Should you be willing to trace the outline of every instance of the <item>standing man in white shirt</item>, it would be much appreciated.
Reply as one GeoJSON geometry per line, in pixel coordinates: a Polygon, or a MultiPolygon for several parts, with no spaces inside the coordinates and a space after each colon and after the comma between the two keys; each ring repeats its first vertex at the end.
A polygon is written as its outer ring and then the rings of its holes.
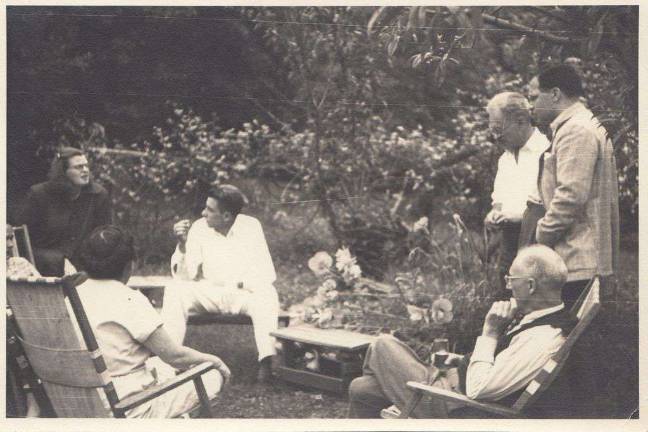
{"type": "Polygon", "coordinates": [[[186,321],[189,316],[205,313],[221,313],[246,314],[252,318],[259,362],[258,381],[267,382],[271,379],[271,359],[276,352],[270,332],[276,330],[279,310],[278,296],[273,283],[277,277],[260,222],[256,218],[240,213],[247,201],[242,192],[233,185],[221,185],[210,190],[201,217],[191,225],[187,219],[174,224],[174,233],[179,242],[171,259],[172,275],[177,282],[166,288],[162,313],[167,331],[180,341],[185,337],[186,321]]]}
{"type": "MultiPolygon", "coordinates": [[[[391,335],[380,336],[368,349],[365,359],[362,376],[352,381],[349,390],[349,418],[379,418],[380,410],[394,403],[401,412],[414,394],[405,386],[408,381],[424,382],[459,392],[464,392],[470,399],[499,402],[511,406],[544,365],[563,345],[575,322],[564,308],[561,298],[561,289],[567,279],[567,269],[561,257],[554,250],[542,245],[533,245],[520,250],[513,263],[506,281],[515,301],[496,301],[485,317],[482,333],[476,341],[473,353],[465,356],[451,355],[446,361],[447,366],[459,366],[458,370],[450,369],[447,378],[433,380],[437,368],[421,361],[411,348],[391,335]],[[516,313],[525,314],[517,324],[511,323],[516,313]]],[[[413,413],[415,418],[445,418],[454,407],[440,400],[424,399],[413,413]]],[[[554,400],[538,400],[533,409],[546,416],[556,407],[554,400]]]]}
{"type": "Polygon", "coordinates": [[[530,104],[522,94],[514,92],[504,92],[496,95],[489,102],[486,109],[489,116],[489,128],[496,144],[504,148],[504,152],[499,159],[492,197],[492,209],[487,215],[484,222],[490,229],[501,231],[501,243],[498,264],[501,283],[501,297],[507,297],[509,293],[505,289],[504,278],[518,250],[521,223],[528,199],[538,196],[537,180],[540,157],[550,144],[546,137],[531,124],[530,104]]]}

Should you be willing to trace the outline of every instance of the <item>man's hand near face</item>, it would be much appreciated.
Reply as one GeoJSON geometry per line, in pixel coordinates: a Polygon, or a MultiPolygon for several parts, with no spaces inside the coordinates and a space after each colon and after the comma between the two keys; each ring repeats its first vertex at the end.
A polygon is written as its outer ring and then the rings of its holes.
{"type": "Polygon", "coordinates": [[[485,319],[482,334],[482,336],[490,337],[496,339],[498,339],[504,332],[504,331],[515,315],[517,308],[511,301],[499,301],[494,303],[488,312],[485,319]]]}

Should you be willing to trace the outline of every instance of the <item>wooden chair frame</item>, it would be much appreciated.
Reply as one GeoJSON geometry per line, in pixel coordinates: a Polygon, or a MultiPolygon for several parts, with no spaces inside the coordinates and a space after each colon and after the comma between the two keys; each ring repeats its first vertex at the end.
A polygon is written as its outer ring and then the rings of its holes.
{"type": "Polygon", "coordinates": [[[15,257],[23,257],[29,260],[35,266],[35,261],[27,225],[13,226],[7,225],[7,229],[11,232],[12,236],[10,244],[11,255],[15,257]],[[17,237],[17,236],[18,232],[22,238],[20,242],[17,237]],[[22,242],[22,248],[20,245],[22,242]]]}
{"type": "MultiPolygon", "coordinates": [[[[507,418],[526,418],[524,411],[535,402],[538,398],[553,382],[564,365],[572,347],[594,318],[600,309],[600,300],[599,296],[600,284],[599,276],[595,276],[588,285],[570,311],[578,319],[578,323],[572,331],[563,345],[555,355],[550,359],[530,382],[525,390],[512,407],[494,402],[480,402],[469,398],[463,394],[412,381],[408,382],[407,386],[414,391],[414,395],[398,418],[409,418],[423,396],[430,396],[436,399],[457,404],[463,407],[468,407],[497,416],[507,418]]],[[[393,412],[384,412],[384,418],[396,418],[393,412]]]]}
{"type": "MultiPolygon", "coordinates": [[[[199,408],[202,415],[206,417],[211,417],[211,409],[208,397],[202,379],[202,375],[215,368],[211,363],[204,363],[196,366],[159,385],[150,388],[121,400],[117,396],[114,386],[108,373],[106,365],[91,328],[76,289],[79,278],[79,274],[61,278],[46,277],[38,278],[7,278],[7,287],[8,305],[11,306],[11,299],[10,290],[28,290],[32,287],[41,287],[46,286],[54,288],[60,286],[68,299],[75,317],[70,317],[71,321],[75,319],[97,375],[97,382],[100,382],[109,404],[112,415],[118,418],[126,417],[126,412],[167,392],[189,381],[193,381],[200,403],[199,408]]],[[[20,333],[21,316],[14,315],[17,326],[15,337],[23,344],[28,343],[20,333]]],[[[27,353],[27,358],[31,364],[35,364],[33,360],[27,353]]],[[[12,308],[14,314],[21,308],[12,308]]],[[[43,381],[47,382],[43,377],[39,377],[43,381]]],[[[56,406],[52,408],[56,413],[56,406]]]]}

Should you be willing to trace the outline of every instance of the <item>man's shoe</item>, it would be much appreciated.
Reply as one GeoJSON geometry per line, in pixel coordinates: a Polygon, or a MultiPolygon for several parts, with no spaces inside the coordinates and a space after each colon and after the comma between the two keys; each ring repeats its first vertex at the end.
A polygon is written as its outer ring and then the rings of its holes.
{"type": "Polygon", "coordinates": [[[263,359],[259,362],[259,367],[257,375],[257,383],[266,384],[271,383],[273,378],[272,371],[272,357],[268,356],[263,359]]]}

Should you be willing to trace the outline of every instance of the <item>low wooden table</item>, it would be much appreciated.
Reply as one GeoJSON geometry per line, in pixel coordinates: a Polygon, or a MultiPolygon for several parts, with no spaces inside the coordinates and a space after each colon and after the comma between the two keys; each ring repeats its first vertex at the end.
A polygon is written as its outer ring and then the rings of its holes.
{"type": "Polygon", "coordinates": [[[271,333],[282,345],[280,364],[276,371],[279,377],[290,382],[340,394],[345,393],[351,380],[362,374],[362,366],[367,348],[377,337],[348,331],[333,329],[321,329],[304,325],[287,327],[271,333]],[[304,366],[304,354],[309,351],[316,353],[318,360],[318,367],[309,370],[304,366]]]}
{"type": "MultiPolygon", "coordinates": [[[[165,286],[173,279],[168,276],[131,276],[127,285],[140,291],[147,297],[156,310],[161,310],[163,304],[164,290],[165,286]]],[[[252,320],[248,315],[239,314],[208,313],[189,317],[188,322],[189,325],[226,324],[252,325],[252,320]]],[[[290,318],[287,313],[282,311],[279,315],[278,320],[279,327],[288,327],[290,318]]]]}

